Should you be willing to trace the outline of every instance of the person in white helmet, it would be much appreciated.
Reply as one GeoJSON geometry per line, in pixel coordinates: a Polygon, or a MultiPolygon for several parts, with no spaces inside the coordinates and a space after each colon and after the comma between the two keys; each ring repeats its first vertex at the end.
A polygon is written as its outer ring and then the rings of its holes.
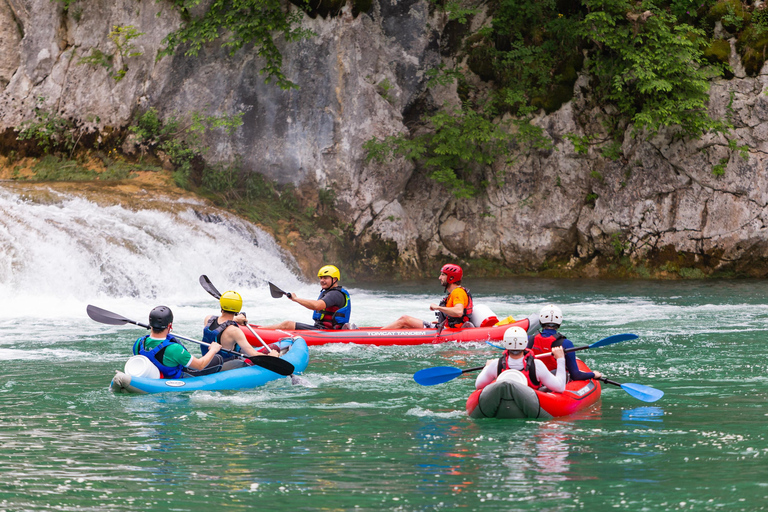
{"type": "MultiPolygon", "coordinates": [[[[563,315],[561,310],[557,305],[550,304],[543,307],[540,311],[539,316],[539,320],[542,326],[541,332],[529,337],[527,348],[533,350],[534,354],[539,354],[551,352],[552,348],[562,346],[565,350],[574,346],[572,342],[559,332],[558,330],[563,321],[563,315]]],[[[571,380],[587,380],[595,378],[599,378],[603,375],[599,372],[584,372],[579,369],[575,353],[569,352],[565,354],[566,368],[570,376],[571,380]]],[[[554,369],[554,363],[551,358],[544,358],[543,360],[550,369],[554,369]]]]}
{"type": "Polygon", "coordinates": [[[506,330],[501,344],[505,349],[502,356],[498,359],[489,360],[484,368],[477,378],[475,384],[475,389],[481,389],[490,384],[505,371],[512,370],[520,371],[527,379],[529,387],[537,390],[543,386],[554,392],[564,392],[566,384],[566,371],[563,347],[553,347],[552,352],[556,362],[557,371],[553,375],[543,362],[534,358],[533,351],[527,348],[528,338],[526,331],[520,327],[514,326],[506,330]]]}

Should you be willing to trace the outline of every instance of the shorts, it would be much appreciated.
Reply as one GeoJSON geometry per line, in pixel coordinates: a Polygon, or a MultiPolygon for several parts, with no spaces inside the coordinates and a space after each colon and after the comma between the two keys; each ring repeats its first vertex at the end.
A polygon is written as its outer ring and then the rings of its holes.
{"type": "Polygon", "coordinates": [[[311,325],[297,322],[295,324],[295,330],[325,330],[320,328],[315,325],[311,325]]]}

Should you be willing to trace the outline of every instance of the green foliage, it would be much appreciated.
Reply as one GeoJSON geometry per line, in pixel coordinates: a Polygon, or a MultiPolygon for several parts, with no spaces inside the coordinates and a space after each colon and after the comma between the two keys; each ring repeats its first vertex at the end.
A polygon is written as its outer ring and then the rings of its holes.
{"type": "Polygon", "coordinates": [[[605,157],[613,161],[619,160],[623,155],[622,149],[622,145],[621,141],[611,140],[608,144],[601,149],[601,154],[605,157]]]}
{"type": "Polygon", "coordinates": [[[80,165],[75,161],[62,159],[52,155],[47,155],[37,162],[33,168],[34,179],[38,181],[88,181],[96,179],[99,175],[94,171],[86,169],[80,165]]]}
{"type": "Polygon", "coordinates": [[[427,83],[427,87],[434,87],[438,85],[445,86],[450,84],[463,78],[462,73],[456,69],[446,69],[445,63],[441,63],[438,67],[429,70],[425,73],[429,78],[427,83]]]}
{"type": "MultiPolygon", "coordinates": [[[[273,39],[273,33],[279,33],[287,42],[293,42],[310,37],[313,33],[300,27],[302,11],[292,10],[286,11],[284,5],[278,0],[214,0],[201,17],[189,17],[185,25],[167,36],[164,41],[166,46],[157,57],[172,55],[176,49],[183,45],[186,56],[196,56],[205,44],[224,37],[223,46],[230,49],[230,54],[247,45],[253,44],[259,56],[266,62],[260,73],[266,75],[265,82],[270,83],[273,79],[281,89],[298,88],[282,71],[282,56],[273,39]]],[[[188,17],[190,9],[199,5],[201,0],[172,0],[170,1],[188,17]]]]}
{"type": "Polygon", "coordinates": [[[41,105],[46,99],[40,96],[37,100],[38,105],[34,109],[36,119],[23,122],[19,127],[17,140],[34,140],[39,148],[45,153],[57,152],[62,150],[70,153],[74,150],[76,143],[75,136],[75,126],[73,122],[61,116],[52,110],[43,109],[41,105]]]}
{"type": "Polygon", "coordinates": [[[613,233],[611,236],[611,244],[613,248],[615,257],[620,257],[626,252],[629,247],[629,243],[621,239],[621,233],[613,233]]]}
{"type": "Polygon", "coordinates": [[[712,174],[718,177],[725,175],[725,171],[729,158],[724,157],[720,159],[718,164],[714,165],[712,169],[712,174]]]}
{"type": "Polygon", "coordinates": [[[570,99],[577,71],[582,65],[578,28],[582,14],[579,8],[552,0],[500,0],[493,17],[492,25],[481,30],[467,40],[468,64],[471,70],[486,80],[493,80],[498,86],[495,96],[496,108],[525,116],[541,108],[550,111],[556,110],[564,102],[570,99]]]}
{"type": "Polygon", "coordinates": [[[336,191],[332,188],[318,188],[318,200],[321,205],[330,207],[334,207],[336,202],[336,191]]]}
{"type": "Polygon", "coordinates": [[[586,155],[588,153],[589,147],[592,141],[596,137],[593,135],[580,136],[573,133],[568,133],[563,137],[572,143],[574,147],[574,151],[578,154],[586,155]]]}
{"type": "Polygon", "coordinates": [[[117,82],[121,81],[125,76],[128,70],[127,59],[142,55],[142,53],[135,51],[135,46],[131,41],[145,34],[137,31],[135,27],[130,25],[126,26],[119,26],[115,25],[108,36],[115,47],[115,53],[111,54],[107,54],[96,48],[92,49],[91,54],[79,60],[77,64],[86,64],[107,69],[109,76],[117,82]],[[121,64],[120,69],[114,70],[113,67],[115,59],[119,55],[121,64]]]}
{"type": "Polygon", "coordinates": [[[448,15],[448,21],[456,21],[461,24],[466,24],[469,17],[473,16],[479,12],[479,8],[473,8],[465,7],[459,0],[431,0],[438,8],[440,10],[444,12],[448,15]]]}
{"type": "Polygon", "coordinates": [[[430,117],[429,122],[433,131],[409,139],[403,135],[387,137],[384,141],[373,138],[364,144],[368,160],[376,160],[382,162],[397,156],[416,161],[428,171],[429,177],[448,188],[456,197],[467,198],[476,195],[487,183],[475,177],[479,170],[487,168],[500,156],[507,154],[510,144],[514,141],[513,136],[500,125],[494,123],[474,110],[455,108],[441,111],[430,117]]]}
{"type": "Polygon", "coordinates": [[[231,134],[242,125],[242,113],[234,115],[207,115],[197,111],[192,111],[187,118],[181,119],[175,115],[171,116],[165,121],[161,119],[156,109],[150,108],[137,117],[136,123],[127,129],[137,136],[139,145],[164,152],[175,166],[174,179],[177,184],[184,188],[188,188],[194,160],[208,152],[209,148],[204,144],[205,135],[214,130],[224,130],[227,134],[231,134]]]}
{"type": "Polygon", "coordinates": [[[581,34],[595,44],[589,69],[594,77],[595,91],[602,100],[613,104],[635,124],[636,130],[647,129],[652,135],[664,127],[678,126],[685,135],[698,136],[712,129],[724,130],[723,124],[709,117],[707,110],[709,80],[720,74],[720,70],[709,66],[703,56],[706,45],[705,31],[683,23],[678,23],[676,17],[660,8],[652,0],[643,0],[639,5],[627,0],[583,0],[591,12],[586,17],[581,34]]]}

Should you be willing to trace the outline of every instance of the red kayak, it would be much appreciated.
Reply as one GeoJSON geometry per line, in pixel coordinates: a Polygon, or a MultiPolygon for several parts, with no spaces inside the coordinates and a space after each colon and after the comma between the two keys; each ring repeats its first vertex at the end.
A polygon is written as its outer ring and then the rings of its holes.
{"type": "MultiPolygon", "coordinates": [[[[547,418],[567,416],[588,408],[597,402],[601,395],[601,387],[599,381],[592,379],[591,380],[573,381],[568,382],[563,393],[535,390],[524,384],[507,381],[495,381],[484,388],[473,392],[467,400],[466,409],[471,418],[498,418],[502,419],[517,418],[547,418]]],[[[577,360],[579,368],[583,371],[587,372],[591,371],[583,361],[577,360]]]]}
{"type": "MultiPolygon", "coordinates": [[[[383,346],[432,344],[450,342],[464,342],[497,341],[502,339],[505,331],[512,326],[518,326],[528,331],[530,326],[533,330],[539,328],[538,315],[533,316],[504,325],[486,327],[454,328],[445,327],[438,335],[437,328],[423,329],[408,329],[386,330],[375,327],[366,327],[354,329],[328,330],[312,330],[290,331],[263,329],[256,326],[251,326],[266,343],[273,343],[288,336],[299,336],[304,339],[309,346],[333,343],[350,343],[383,346]]],[[[261,346],[259,340],[245,327],[241,327],[249,342],[254,346],[261,346]]]]}

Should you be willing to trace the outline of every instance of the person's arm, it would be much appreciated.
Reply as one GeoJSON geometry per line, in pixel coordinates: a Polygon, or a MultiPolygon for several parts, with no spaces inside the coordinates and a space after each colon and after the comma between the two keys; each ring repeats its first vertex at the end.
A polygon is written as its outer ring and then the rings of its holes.
{"type": "Polygon", "coordinates": [[[492,383],[497,376],[498,366],[498,360],[494,359],[495,360],[488,360],[485,367],[481,372],[476,379],[475,386],[476,389],[481,389],[492,383]]]}
{"type": "Polygon", "coordinates": [[[552,351],[557,363],[557,368],[555,376],[551,373],[543,362],[539,360],[535,360],[536,371],[536,375],[539,381],[551,391],[561,393],[565,390],[566,382],[566,367],[564,355],[562,347],[553,347],[552,351]]]}
{"type": "MultiPolygon", "coordinates": [[[[566,366],[572,380],[588,380],[594,378],[598,378],[602,375],[598,372],[584,372],[579,369],[575,352],[568,352],[565,354],[566,366]]],[[[562,345],[564,349],[573,348],[573,344],[569,339],[564,339],[562,345]]]]}
{"type": "Polygon", "coordinates": [[[454,317],[462,317],[464,309],[464,304],[458,303],[451,307],[440,306],[436,304],[430,304],[430,311],[437,311],[441,312],[447,316],[454,317]]]}
{"type": "Polygon", "coordinates": [[[216,342],[212,342],[208,347],[208,351],[204,357],[198,358],[195,357],[190,354],[190,362],[183,366],[196,370],[201,370],[205,368],[211,361],[215,355],[221,349],[221,345],[216,342]]]}
{"type": "MultiPolygon", "coordinates": [[[[233,326],[229,326],[222,335],[222,337],[226,336],[230,341],[230,339],[234,342],[232,346],[239,345],[240,352],[248,356],[260,356],[264,354],[255,349],[249,342],[245,334],[239,327],[233,326]]],[[[279,357],[279,353],[275,350],[270,350],[269,355],[276,357],[279,357]]]]}
{"type": "Polygon", "coordinates": [[[322,300],[317,300],[305,299],[298,297],[295,293],[291,293],[290,299],[308,309],[315,311],[321,311],[327,308],[326,303],[322,300]]]}

